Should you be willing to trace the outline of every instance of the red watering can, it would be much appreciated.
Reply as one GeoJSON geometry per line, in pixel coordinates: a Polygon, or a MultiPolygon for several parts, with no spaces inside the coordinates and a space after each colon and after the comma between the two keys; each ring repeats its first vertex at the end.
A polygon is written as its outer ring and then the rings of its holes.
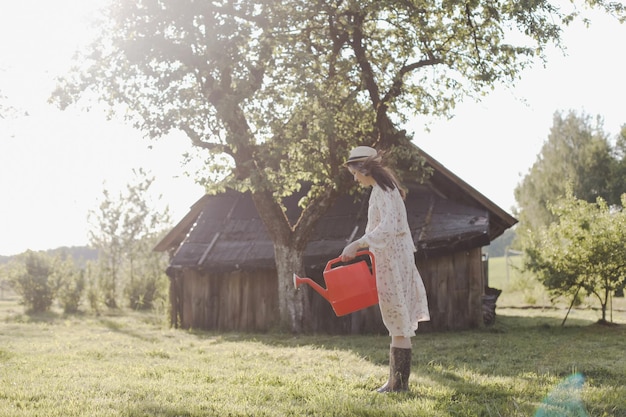
{"type": "Polygon", "coordinates": [[[371,270],[365,259],[349,264],[337,265],[342,263],[341,257],[330,260],[327,264],[323,273],[326,288],[322,287],[309,278],[300,278],[295,273],[293,277],[295,289],[304,283],[308,284],[330,303],[336,315],[341,316],[369,307],[378,303],[378,295],[376,285],[375,263],[374,256],[371,251],[358,251],[357,256],[368,255],[371,261],[371,270]]]}

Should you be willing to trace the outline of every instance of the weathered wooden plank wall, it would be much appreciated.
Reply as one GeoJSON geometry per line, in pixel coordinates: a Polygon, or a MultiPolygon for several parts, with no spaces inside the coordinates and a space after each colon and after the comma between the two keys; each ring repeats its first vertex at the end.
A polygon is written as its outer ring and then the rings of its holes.
{"type": "Polygon", "coordinates": [[[425,327],[437,330],[456,330],[474,328],[482,325],[482,296],[484,292],[484,283],[481,248],[476,248],[471,250],[458,252],[436,258],[418,260],[417,265],[424,282],[428,296],[431,320],[425,327]]]}
{"type": "Polygon", "coordinates": [[[272,271],[263,271],[247,272],[237,271],[227,274],[217,274],[201,273],[195,270],[187,270],[172,278],[171,287],[175,286],[179,295],[176,304],[172,303],[172,309],[178,311],[171,314],[175,318],[177,313],[179,327],[186,328],[226,331],[266,331],[278,321],[278,306],[276,298],[277,290],[275,275],[272,271]]]}
{"type": "MultiPolygon", "coordinates": [[[[195,270],[178,271],[171,281],[172,319],[183,328],[225,331],[267,331],[278,323],[277,281],[274,270],[236,271],[228,274],[202,273],[195,270]]],[[[482,297],[484,293],[484,273],[481,250],[477,248],[439,257],[418,260],[417,265],[424,282],[428,296],[431,322],[421,323],[418,331],[445,330],[459,330],[482,326],[482,297]]],[[[310,307],[310,315],[305,318],[304,328],[307,332],[338,334],[386,333],[377,305],[343,317],[336,317],[330,305],[324,298],[306,285],[300,289],[306,292],[306,301],[310,307]]],[[[322,271],[309,271],[309,277],[323,285],[322,271]]]]}

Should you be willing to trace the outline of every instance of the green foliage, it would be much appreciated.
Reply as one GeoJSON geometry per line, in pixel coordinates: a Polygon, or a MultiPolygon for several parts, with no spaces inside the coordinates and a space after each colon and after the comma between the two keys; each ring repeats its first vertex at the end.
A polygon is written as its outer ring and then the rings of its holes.
{"type": "Polygon", "coordinates": [[[610,189],[611,191],[608,202],[619,201],[621,195],[626,189],[626,124],[624,124],[619,134],[616,138],[615,145],[613,149],[613,156],[616,162],[613,166],[613,171],[611,172],[610,183],[610,189]]]}
{"type": "Polygon", "coordinates": [[[89,218],[91,225],[89,233],[91,245],[98,249],[97,274],[97,282],[106,306],[113,308],[118,307],[118,289],[121,279],[119,270],[122,263],[123,251],[123,243],[120,236],[120,230],[123,212],[123,200],[121,196],[116,201],[111,197],[109,191],[104,188],[103,193],[103,200],[99,206],[99,211],[89,211],[89,218]]]}
{"type": "MultiPolygon", "coordinates": [[[[53,258],[71,258],[77,266],[84,267],[88,261],[97,259],[97,250],[88,246],[74,246],[70,247],[62,246],[57,248],[41,251],[53,258]]],[[[11,256],[0,256],[0,265],[8,263],[13,260],[18,259],[19,255],[13,255],[11,256]]]]}
{"type": "Polygon", "coordinates": [[[77,267],[71,257],[63,260],[59,258],[55,260],[54,275],[58,288],[56,298],[63,311],[68,314],[77,313],[81,304],[84,294],[85,286],[86,282],[85,277],[85,270],[77,267]]]}
{"type": "Polygon", "coordinates": [[[11,262],[2,268],[8,276],[10,285],[14,291],[22,297],[21,301],[28,313],[40,313],[49,311],[56,300],[65,313],[71,314],[77,312],[83,300],[86,279],[84,267],[78,266],[77,262],[83,262],[82,258],[77,261],[72,256],[73,250],[62,249],[36,252],[29,251],[11,258],[11,262]]]}
{"type": "MultiPolygon", "coordinates": [[[[600,197],[595,204],[574,197],[570,189],[565,197],[549,207],[557,219],[554,223],[530,235],[525,244],[525,253],[524,268],[534,273],[550,292],[558,296],[566,295],[573,296],[581,289],[597,298],[601,305],[602,313],[602,320],[606,320],[606,310],[610,295],[617,289],[622,287],[626,276],[626,253],[623,249],[626,235],[626,211],[622,208],[611,207],[600,197]]],[[[626,193],[622,198],[622,207],[626,206],[626,193]]]]}
{"type": "Polygon", "coordinates": [[[98,249],[99,256],[97,263],[93,264],[90,273],[88,295],[91,308],[98,311],[100,302],[110,308],[119,307],[119,296],[123,294],[131,307],[137,309],[150,309],[157,299],[165,297],[167,278],[164,273],[166,266],[165,255],[151,251],[162,231],[170,222],[168,206],[163,210],[158,209],[155,202],[149,198],[149,191],[154,179],[141,169],[134,172],[135,176],[132,183],[128,184],[124,193],[120,193],[115,199],[107,189],[103,191],[103,198],[98,211],[90,211],[90,218],[93,222],[90,231],[91,244],[98,249]]]}
{"type": "Polygon", "coordinates": [[[104,298],[102,290],[102,285],[103,283],[100,278],[100,269],[97,261],[89,261],[85,268],[85,297],[90,311],[97,314],[100,314],[104,305],[104,298]]]}
{"type": "Polygon", "coordinates": [[[98,252],[95,248],[87,246],[73,246],[71,247],[64,246],[48,250],[45,252],[55,258],[71,259],[76,266],[80,268],[84,268],[87,262],[95,260],[98,258],[98,252]]]}
{"type": "MultiPolygon", "coordinates": [[[[379,140],[382,147],[394,147],[405,135],[393,128],[411,114],[449,115],[456,104],[466,96],[481,96],[497,82],[514,82],[525,67],[551,43],[560,43],[560,25],[568,24],[579,12],[575,8],[569,13],[548,2],[522,2],[508,0],[496,6],[479,2],[331,1],[231,1],[226,7],[219,3],[190,1],[132,2],[113,0],[101,25],[101,37],[83,53],[74,72],[61,80],[53,98],[62,108],[90,93],[119,110],[151,138],[161,137],[173,130],[184,131],[195,144],[209,151],[206,156],[210,170],[199,177],[228,179],[227,184],[245,189],[270,188],[277,198],[291,193],[303,178],[314,183],[333,184],[349,147],[379,140]]],[[[620,16],[624,8],[589,0],[580,3],[609,10],[620,16]]]]}
{"type": "Polygon", "coordinates": [[[617,161],[607,136],[603,131],[601,118],[597,118],[594,125],[589,115],[583,114],[579,116],[571,110],[565,116],[556,112],[550,133],[539,154],[536,161],[515,191],[515,196],[520,208],[518,229],[522,238],[525,233],[550,224],[555,218],[555,214],[550,212],[549,206],[565,195],[568,187],[572,189],[574,195],[587,202],[594,202],[599,196],[610,204],[619,204],[619,196],[613,197],[611,182],[614,177],[617,161]]]}
{"type": "Polygon", "coordinates": [[[53,259],[43,252],[28,251],[21,255],[15,265],[10,277],[10,281],[13,289],[17,293],[22,297],[22,301],[28,312],[38,313],[45,312],[49,310],[54,300],[58,285],[54,278],[53,269],[53,259]]]}
{"type": "Polygon", "coordinates": [[[153,239],[144,238],[136,244],[142,244],[135,246],[136,251],[136,255],[132,263],[132,268],[129,263],[129,279],[125,291],[129,305],[132,309],[141,310],[149,310],[154,308],[157,303],[161,304],[167,300],[167,295],[169,280],[164,272],[167,266],[167,258],[161,253],[153,252],[152,249],[156,244],[158,240],[156,235],[153,239]]]}
{"type": "Polygon", "coordinates": [[[43,251],[37,252],[29,251],[11,258],[11,262],[2,269],[7,271],[12,289],[22,297],[22,301],[28,313],[41,313],[49,311],[56,300],[65,313],[70,314],[78,312],[80,306],[83,300],[86,280],[84,268],[77,266],[76,260],[71,257],[69,253],[59,249],[54,256],[50,255],[51,251],[43,251]]]}

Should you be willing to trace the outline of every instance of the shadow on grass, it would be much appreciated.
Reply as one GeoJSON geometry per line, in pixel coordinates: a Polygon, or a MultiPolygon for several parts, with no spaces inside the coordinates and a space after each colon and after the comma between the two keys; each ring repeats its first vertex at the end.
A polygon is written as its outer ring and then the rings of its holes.
{"type": "Polygon", "coordinates": [[[575,327],[582,327],[592,325],[596,323],[594,320],[577,318],[568,318],[563,326],[562,324],[564,317],[560,317],[557,315],[552,316],[539,314],[535,315],[527,315],[519,316],[511,313],[511,310],[507,310],[507,314],[499,314],[495,325],[489,327],[485,327],[484,330],[488,331],[491,329],[495,329],[496,331],[506,329],[514,330],[521,329],[530,329],[540,327],[568,328],[575,327]]]}
{"type": "Polygon", "coordinates": [[[20,312],[15,310],[11,310],[5,318],[5,322],[25,323],[44,324],[53,324],[61,318],[64,316],[60,313],[50,311],[48,312],[38,312],[24,311],[20,312]]]}
{"type": "Polygon", "coordinates": [[[111,331],[129,336],[136,339],[148,342],[157,342],[159,339],[152,335],[146,335],[144,331],[140,331],[133,327],[117,321],[104,317],[98,320],[101,324],[111,331]]]}
{"type": "MultiPolygon", "coordinates": [[[[533,380],[540,376],[565,377],[574,372],[580,372],[602,382],[611,385],[626,383],[623,365],[615,368],[615,364],[621,363],[623,354],[623,341],[626,336],[626,327],[622,325],[602,326],[591,320],[570,319],[565,327],[560,326],[562,319],[546,317],[538,318],[522,316],[499,316],[494,326],[465,331],[420,333],[413,340],[413,368],[415,372],[462,393],[471,393],[478,389],[484,390],[489,378],[533,380]],[[478,385],[468,382],[468,374],[483,381],[478,385]],[[601,358],[594,353],[603,348],[601,358]]],[[[296,349],[302,347],[331,351],[338,350],[350,352],[378,366],[388,365],[389,338],[385,336],[371,336],[295,335],[280,333],[257,334],[193,332],[199,339],[210,340],[214,343],[254,342],[276,347],[296,349]]],[[[496,398],[505,395],[510,391],[493,385],[485,395],[496,398]]]]}
{"type": "MultiPolygon", "coordinates": [[[[235,342],[242,341],[263,343],[271,346],[286,347],[295,347],[306,346],[331,350],[347,350],[365,354],[365,356],[375,350],[383,349],[386,356],[388,352],[390,337],[381,335],[335,335],[323,333],[317,334],[303,334],[297,335],[280,332],[255,333],[225,332],[194,330],[187,331],[200,339],[210,340],[215,343],[224,342],[235,342]]],[[[423,340],[441,340],[463,338],[471,339],[501,334],[547,331],[563,332],[576,331],[598,325],[594,320],[574,319],[568,319],[566,326],[561,326],[562,319],[549,317],[505,316],[499,316],[495,325],[475,329],[458,331],[418,332],[412,340],[417,349],[423,340]]]]}

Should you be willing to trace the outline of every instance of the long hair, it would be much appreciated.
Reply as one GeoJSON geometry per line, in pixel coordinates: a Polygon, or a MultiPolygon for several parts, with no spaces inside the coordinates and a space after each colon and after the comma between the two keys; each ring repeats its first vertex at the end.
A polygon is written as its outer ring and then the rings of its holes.
{"type": "Polygon", "coordinates": [[[367,176],[371,176],[384,191],[398,189],[403,199],[404,199],[406,195],[397,178],[392,169],[384,165],[382,161],[383,153],[379,151],[377,155],[374,155],[362,161],[350,162],[345,165],[367,176]]]}

